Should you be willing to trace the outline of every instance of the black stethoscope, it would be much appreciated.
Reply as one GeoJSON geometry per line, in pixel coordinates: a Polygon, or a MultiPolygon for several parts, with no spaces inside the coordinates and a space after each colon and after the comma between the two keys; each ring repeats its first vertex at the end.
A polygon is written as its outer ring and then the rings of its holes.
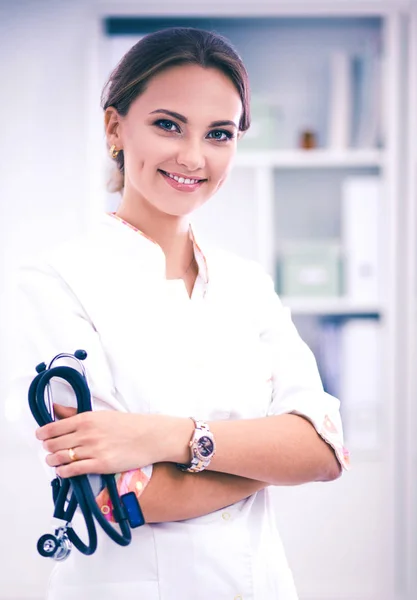
{"type": "MultiPolygon", "coordinates": [[[[73,545],[85,555],[92,555],[97,547],[97,535],[94,518],[110,538],[121,546],[128,546],[132,538],[131,529],[143,525],[145,521],[135,493],[131,492],[119,496],[114,475],[101,475],[102,488],[107,487],[113,508],[113,517],[120,527],[121,534],[106,520],[97,503],[87,474],[64,479],[57,476],[51,483],[54,506],[54,517],[65,521],[65,525],[57,528],[54,534],[46,534],[40,537],[37,544],[38,552],[43,556],[59,561],[68,557],[73,545]],[[84,543],[72,528],[71,522],[78,505],[85,520],[88,536],[88,544],[84,543]]],[[[91,396],[87,381],[84,365],[80,362],[87,358],[86,350],[77,350],[74,355],[63,353],[56,355],[47,367],[44,362],[35,367],[38,374],[31,383],[28,394],[29,406],[32,413],[39,426],[43,426],[55,420],[53,405],[49,382],[54,377],[66,380],[73,389],[76,396],[78,413],[92,411],[91,396]],[[66,366],[52,367],[53,363],[60,358],[75,359],[82,371],[66,366]],[[45,387],[47,391],[47,406],[45,402],[45,387]]]]}

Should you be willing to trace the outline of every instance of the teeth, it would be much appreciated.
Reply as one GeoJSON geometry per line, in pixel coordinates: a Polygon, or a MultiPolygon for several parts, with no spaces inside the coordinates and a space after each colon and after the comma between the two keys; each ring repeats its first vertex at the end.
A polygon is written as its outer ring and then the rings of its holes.
{"type": "Polygon", "coordinates": [[[168,176],[173,179],[179,182],[179,183],[192,184],[198,183],[199,180],[197,179],[193,179],[180,177],[167,173],[168,176]]]}

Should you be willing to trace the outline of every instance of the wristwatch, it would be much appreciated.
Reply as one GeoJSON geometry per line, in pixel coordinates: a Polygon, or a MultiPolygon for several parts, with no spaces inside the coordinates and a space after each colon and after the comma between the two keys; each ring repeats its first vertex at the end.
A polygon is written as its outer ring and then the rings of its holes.
{"type": "Polygon", "coordinates": [[[191,417],[195,425],[195,430],[189,444],[191,451],[191,461],[189,465],[177,464],[177,466],[180,470],[192,473],[197,473],[202,471],[208,467],[215,453],[215,442],[214,437],[209,427],[205,422],[196,420],[195,418],[191,417]]]}

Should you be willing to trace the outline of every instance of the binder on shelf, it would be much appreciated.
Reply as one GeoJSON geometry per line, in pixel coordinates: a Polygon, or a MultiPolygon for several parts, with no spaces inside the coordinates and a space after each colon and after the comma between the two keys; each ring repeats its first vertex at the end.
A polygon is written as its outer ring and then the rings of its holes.
{"type": "Polygon", "coordinates": [[[352,101],[353,97],[352,82],[352,69],[350,56],[346,53],[341,51],[335,51],[330,58],[330,99],[328,127],[328,145],[331,150],[344,150],[350,146],[351,139],[352,117],[352,101]]]}
{"type": "Polygon", "coordinates": [[[352,56],[345,52],[337,51],[330,56],[330,84],[328,122],[328,147],[333,150],[343,150],[348,148],[369,149],[381,147],[383,143],[381,104],[384,65],[381,57],[376,52],[367,52],[361,55],[352,56]]]}
{"type": "Polygon", "coordinates": [[[353,89],[354,90],[353,109],[352,144],[353,148],[364,148],[369,149],[380,147],[383,145],[382,119],[381,110],[383,94],[382,86],[383,82],[382,74],[384,69],[383,60],[380,56],[372,53],[368,53],[361,56],[355,57],[352,61],[353,89]]]}
{"type": "Polygon", "coordinates": [[[323,386],[326,392],[339,399],[340,393],[341,361],[341,340],[340,323],[337,319],[325,318],[320,322],[317,358],[318,367],[321,375],[323,386]]]}
{"type": "Polygon", "coordinates": [[[369,319],[359,319],[357,320],[350,320],[341,325],[340,336],[340,365],[339,398],[341,402],[341,411],[347,445],[356,450],[376,450],[380,445],[379,433],[381,429],[381,408],[380,404],[381,392],[379,385],[381,379],[380,368],[381,326],[377,320],[369,319]]]}
{"type": "Polygon", "coordinates": [[[345,295],[349,300],[363,302],[377,303],[380,299],[379,233],[380,229],[381,197],[382,184],[378,176],[347,177],[342,183],[341,232],[343,258],[344,286],[345,295]]]}

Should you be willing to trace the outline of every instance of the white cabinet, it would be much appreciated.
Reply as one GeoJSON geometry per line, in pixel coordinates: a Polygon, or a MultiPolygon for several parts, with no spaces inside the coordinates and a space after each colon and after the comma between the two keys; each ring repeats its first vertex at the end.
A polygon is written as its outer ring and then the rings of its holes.
{"type": "MultiPolygon", "coordinates": [[[[412,479],[416,463],[415,425],[417,306],[416,255],[417,123],[414,110],[417,103],[417,17],[409,12],[408,3],[374,2],[363,3],[285,3],[240,10],[234,2],[223,3],[216,16],[214,4],[206,14],[195,6],[148,11],[130,7],[120,19],[112,19],[111,10],[106,13],[107,34],[100,38],[101,60],[96,60],[102,78],[142,33],[171,25],[187,25],[214,29],[226,35],[235,45],[248,67],[255,102],[254,121],[267,102],[272,106],[274,135],[263,137],[265,144],[242,140],[229,181],[194,219],[199,228],[223,247],[260,262],[282,288],[283,242],[342,240],[342,194],[346,178],[378,177],[382,188],[378,208],[379,236],[380,293],[372,298],[353,298],[346,293],[343,268],[347,250],[340,252],[340,293],[322,296],[281,294],[283,302],[290,306],[299,329],[318,356],[319,365],[343,381],[343,373],[357,373],[355,385],[371,390],[360,405],[352,396],[342,411],[352,411],[346,423],[354,423],[355,431],[346,431],[347,440],[352,439],[352,471],[336,482],[275,490],[277,517],[302,599],[309,600],[411,600],[417,593],[413,564],[417,555],[417,533],[413,507],[417,494],[412,479]],[[331,105],[332,96],[343,100],[343,83],[332,80],[331,62],[342,55],[349,63],[349,83],[352,93],[350,106],[331,105]],[[303,133],[311,132],[318,143],[315,149],[299,149],[303,133]],[[339,134],[345,123],[334,124],[339,114],[351,115],[348,130],[339,134]],[[365,335],[356,337],[360,322],[377,325],[365,335]],[[339,86],[339,95],[334,96],[334,85],[339,86]],[[401,136],[408,132],[408,146],[401,136]],[[367,355],[366,339],[371,339],[367,355]]],[[[114,207],[115,198],[108,198],[106,208],[114,207]]]]}

